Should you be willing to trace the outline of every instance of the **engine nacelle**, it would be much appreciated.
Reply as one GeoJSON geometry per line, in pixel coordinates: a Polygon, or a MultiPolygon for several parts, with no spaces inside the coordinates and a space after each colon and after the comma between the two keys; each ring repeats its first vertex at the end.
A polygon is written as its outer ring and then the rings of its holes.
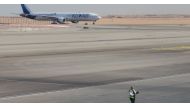
{"type": "Polygon", "coordinates": [[[57,22],[61,24],[65,23],[66,19],[63,17],[59,17],[58,19],[57,17],[57,22]]]}
{"type": "Polygon", "coordinates": [[[80,21],[70,21],[73,23],[78,23],[80,21]]]}

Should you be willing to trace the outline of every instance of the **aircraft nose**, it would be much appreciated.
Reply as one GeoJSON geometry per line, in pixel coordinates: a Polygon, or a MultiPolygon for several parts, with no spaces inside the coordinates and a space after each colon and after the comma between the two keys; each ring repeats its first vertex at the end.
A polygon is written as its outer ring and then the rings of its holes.
{"type": "Polygon", "coordinates": [[[103,17],[99,16],[98,15],[98,19],[101,19],[103,17]]]}

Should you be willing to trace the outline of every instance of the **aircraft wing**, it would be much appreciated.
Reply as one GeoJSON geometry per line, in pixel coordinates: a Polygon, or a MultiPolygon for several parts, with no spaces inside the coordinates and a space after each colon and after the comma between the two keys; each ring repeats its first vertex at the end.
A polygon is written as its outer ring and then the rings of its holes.
{"type": "Polygon", "coordinates": [[[44,15],[40,15],[40,17],[42,17],[52,20],[57,20],[59,18],[56,16],[52,16],[44,15]]]}
{"type": "Polygon", "coordinates": [[[43,18],[46,19],[56,22],[60,23],[61,24],[65,23],[66,19],[65,17],[60,17],[53,15],[41,15],[37,17],[41,17],[43,20],[43,18]]]}

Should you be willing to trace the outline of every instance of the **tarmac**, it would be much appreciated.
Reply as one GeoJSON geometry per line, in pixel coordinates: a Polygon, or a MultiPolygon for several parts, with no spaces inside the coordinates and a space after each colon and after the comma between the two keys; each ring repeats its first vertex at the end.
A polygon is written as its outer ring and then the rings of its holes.
{"type": "Polygon", "coordinates": [[[128,92],[130,86],[134,86],[134,88],[140,92],[137,96],[136,101],[138,103],[189,103],[190,101],[190,78],[190,25],[132,25],[128,26],[114,25],[92,25],[87,29],[83,29],[81,25],[71,25],[70,27],[64,28],[55,28],[30,31],[0,31],[0,102],[12,103],[16,102],[49,103],[57,102],[62,103],[129,103],[128,92]]]}

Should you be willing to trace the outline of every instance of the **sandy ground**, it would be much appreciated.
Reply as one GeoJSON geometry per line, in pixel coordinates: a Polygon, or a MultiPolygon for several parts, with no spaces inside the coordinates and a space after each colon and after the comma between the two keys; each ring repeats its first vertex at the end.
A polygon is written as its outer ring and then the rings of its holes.
{"type": "Polygon", "coordinates": [[[164,25],[162,24],[169,25],[186,25],[190,24],[190,18],[104,18],[100,20],[96,23],[102,25],[103,25],[107,24],[105,25],[146,25],[144,24],[149,25],[160,25],[158,24],[164,25]]]}

